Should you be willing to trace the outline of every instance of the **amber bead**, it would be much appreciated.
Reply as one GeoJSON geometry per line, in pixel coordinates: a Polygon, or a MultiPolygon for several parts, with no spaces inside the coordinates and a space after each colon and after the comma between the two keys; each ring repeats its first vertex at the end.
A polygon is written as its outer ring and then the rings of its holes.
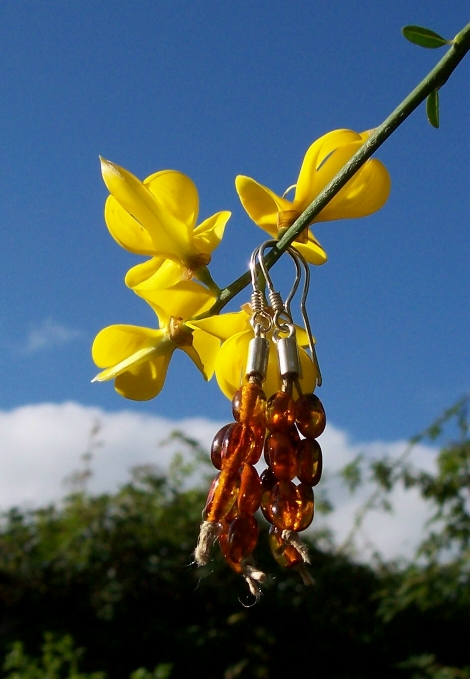
{"type": "Polygon", "coordinates": [[[248,382],[239,388],[232,400],[232,409],[234,418],[236,421],[246,425],[254,425],[264,422],[266,406],[266,396],[260,385],[254,382],[248,382]]]}
{"type": "Polygon", "coordinates": [[[285,433],[276,431],[268,435],[265,444],[265,457],[268,464],[278,480],[292,480],[297,474],[297,454],[289,436],[285,433]]]}
{"type": "Polygon", "coordinates": [[[303,439],[300,443],[297,450],[298,457],[297,476],[300,481],[311,486],[315,486],[320,480],[322,473],[322,451],[318,442],[314,439],[303,439]]]}
{"type": "Polygon", "coordinates": [[[251,451],[246,460],[246,463],[254,465],[259,461],[264,446],[266,429],[264,422],[252,424],[249,426],[253,433],[254,437],[254,445],[251,451]]]}
{"type": "Polygon", "coordinates": [[[272,516],[272,521],[278,528],[296,531],[301,519],[295,484],[288,480],[284,480],[277,483],[273,488],[271,492],[270,503],[270,508],[272,516]]]}
{"type": "Polygon", "coordinates": [[[251,465],[245,464],[242,469],[241,476],[241,480],[239,492],[237,498],[237,506],[240,515],[252,515],[256,512],[260,505],[262,488],[259,476],[255,468],[251,465]]]}
{"type": "Polygon", "coordinates": [[[277,484],[277,480],[270,468],[264,470],[260,477],[261,487],[261,509],[265,518],[268,522],[273,523],[273,517],[271,511],[271,492],[273,488],[277,484]]]}
{"type": "Polygon", "coordinates": [[[210,454],[212,463],[216,469],[220,470],[222,468],[221,455],[222,444],[225,434],[227,430],[232,424],[227,424],[218,431],[214,437],[212,442],[210,454]]]}
{"type": "Polygon", "coordinates": [[[253,551],[257,543],[259,531],[256,519],[252,516],[240,516],[233,520],[230,525],[228,533],[228,551],[230,559],[235,563],[239,563],[253,551]]]}
{"type": "Polygon", "coordinates": [[[314,394],[303,394],[296,402],[296,420],[298,428],[302,435],[308,438],[316,438],[321,435],[325,428],[326,422],[326,415],[322,404],[319,398],[314,394]]]}
{"type": "Polygon", "coordinates": [[[295,449],[296,447],[296,450],[298,446],[301,440],[302,440],[299,434],[296,426],[293,426],[287,433],[295,449]]]}
{"type": "Polygon", "coordinates": [[[302,483],[298,486],[289,481],[281,481],[271,490],[271,502],[270,506],[273,519],[272,523],[280,529],[293,530],[299,532],[306,529],[311,523],[313,519],[314,509],[314,499],[313,492],[310,486],[302,483]]]}
{"type": "Polygon", "coordinates": [[[295,402],[291,395],[285,392],[280,391],[271,396],[267,402],[266,411],[266,425],[270,431],[279,431],[286,432],[294,425],[296,415],[295,402]]]}
{"type": "Polygon", "coordinates": [[[281,536],[282,530],[272,525],[269,532],[269,542],[272,554],[280,566],[286,568],[291,568],[296,565],[299,565],[303,563],[302,557],[295,547],[286,543],[281,536]]]}
{"type": "Polygon", "coordinates": [[[254,446],[254,435],[250,427],[240,423],[231,423],[227,429],[223,438],[221,448],[221,461],[222,469],[228,468],[232,469],[236,469],[242,466],[246,460],[250,457],[254,446]]]}
{"type": "Polygon", "coordinates": [[[215,478],[210,489],[203,514],[204,521],[215,522],[220,520],[228,514],[236,500],[239,491],[240,483],[240,475],[238,471],[222,470],[215,478]]]}
{"type": "Polygon", "coordinates": [[[305,530],[312,522],[314,515],[314,494],[310,485],[301,482],[296,488],[297,501],[299,505],[299,522],[295,530],[298,532],[305,530]]]}
{"type": "Polygon", "coordinates": [[[223,555],[225,559],[228,564],[235,572],[240,573],[242,572],[242,567],[240,562],[235,562],[231,559],[230,555],[228,537],[228,525],[227,528],[220,533],[218,539],[219,545],[223,555]]]}

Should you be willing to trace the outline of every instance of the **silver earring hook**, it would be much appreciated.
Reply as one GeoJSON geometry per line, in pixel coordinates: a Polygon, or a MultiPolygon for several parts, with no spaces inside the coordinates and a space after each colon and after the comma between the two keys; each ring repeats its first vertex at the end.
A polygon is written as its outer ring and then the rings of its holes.
{"type": "MultiPolygon", "coordinates": [[[[304,271],[305,279],[300,305],[301,313],[305,328],[308,337],[310,350],[312,355],[312,359],[316,367],[317,373],[317,385],[322,386],[322,377],[310,323],[306,306],[310,284],[310,270],[307,262],[301,253],[293,247],[289,247],[288,250],[289,253],[296,263],[297,274],[299,273],[300,263],[301,263],[304,271]]],[[[297,281],[296,277],[297,285],[295,289],[296,291],[301,280],[297,281]]]]}
{"type": "Polygon", "coordinates": [[[272,329],[272,318],[268,311],[263,292],[259,286],[256,260],[259,256],[259,246],[253,252],[250,259],[250,268],[252,283],[252,293],[251,298],[252,316],[250,322],[253,328],[256,337],[264,336],[272,329]]]}

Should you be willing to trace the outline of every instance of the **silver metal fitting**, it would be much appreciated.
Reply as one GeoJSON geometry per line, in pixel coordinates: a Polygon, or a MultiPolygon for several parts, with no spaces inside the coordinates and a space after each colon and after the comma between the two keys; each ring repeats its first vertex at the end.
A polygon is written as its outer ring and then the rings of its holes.
{"type": "Polygon", "coordinates": [[[261,336],[257,336],[250,340],[248,354],[246,369],[246,376],[247,380],[251,376],[259,376],[263,382],[266,376],[269,353],[269,340],[261,336]]]}
{"type": "Polygon", "coordinates": [[[301,369],[298,348],[295,334],[292,336],[278,339],[277,347],[280,371],[281,376],[284,378],[288,377],[293,378],[299,377],[301,373],[301,369]]]}

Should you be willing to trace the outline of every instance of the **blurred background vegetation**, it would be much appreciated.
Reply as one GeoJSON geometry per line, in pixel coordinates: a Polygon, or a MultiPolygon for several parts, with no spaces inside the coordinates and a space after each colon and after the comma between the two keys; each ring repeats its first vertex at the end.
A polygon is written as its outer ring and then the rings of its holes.
{"type": "MultiPolygon", "coordinates": [[[[85,456],[85,469],[74,478],[74,491],[59,504],[30,511],[13,508],[2,516],[0,535],[0,653],[4,679],[171,679],[196,675],[208,679],[300,677],[345,678],[390,677],[447,679],[470,678],[469,553],[470,529],[470,441],[468,433],[468,398],[462,398],[415,440],[400,458],[377,460],[370,464],[359,458],[342,471],[344,483],[353,491],[366,477],[375,481],[375,490],[355,522],[357,528],[371,507],[387,507],[387,496],[397,484],[417,488],[431,510],[431,519],[412,562],[385,563],[377,558],[367,565],[355,562],[349,551],[324,546],[326,541],[310,537],[312,587],[304,587],[297,573],[279,571],[268,550],[267,528],[263,522],[255,558],[270,576],[261,601],[254,606],[243,580],[229,569],[214,548],[214,558],[207,568],[196,569],[191,562],[207,488],[187,488],[185,481],[191,470],[178,455],[167,477],[159,476],[151,466],[136,468],[129,482],[116,493],[92,497],[86,490],[90,458],[85,456]],[[413,445],[424,440],[440,442],[435,474],[413,468],[413,445]]],[[[192,448],[196,465],[203,464],[198,443],[177,432],[182,448],[192,448]]]]}

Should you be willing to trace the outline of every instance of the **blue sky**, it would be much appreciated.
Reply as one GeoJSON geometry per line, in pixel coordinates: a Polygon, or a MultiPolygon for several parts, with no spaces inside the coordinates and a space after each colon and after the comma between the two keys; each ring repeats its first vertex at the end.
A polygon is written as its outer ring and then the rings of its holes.
{"type": "MultiPolygon", "coordinates": [[[[0,322],[0,409],[5,411],[22,405],[71,401],[113,412],[123,408],[173,419],[201,417],[230,421],[230,406],[213,381],[206,385],[182,351],[175,354],[163,393],[149,403],[126,402],[115,393],[111,383],[90,384],[96,370],[90,355],[91,342],[100,328],[117,322],[151,326],[157,321],[151,309],[123,285],[124,273],[140,259],[121,249],[109,236],[102,215],[107,192],[99,172],[98,153],[125,167],[141,178],[166,167],[186,172],[199,187],[201,219],[225,208],[233,212],[223,243],[214,255],[210,270],[222,286],[246,270],[249,254],[266,237],[246,217],[233,187],[236,174],[248,174],[279,193],[295,181],[305,151],[314,140],[331,129],[346,127],[360,131],[377,126],[445,53],[417,48],[404,40],[399,30],[406,24],[423,24],[451,39],[468,21],[464,3],[452,1],[343,2],[267,2],[163,1],[43,2],[3,0],[0,6],[0,133],[1,275],[0,322]]],[[[367,219],[318,224],[314,231],[330,257],[327,265],[313,269],[309,309],[325,383],[319,391],[331,421],[357,441],[405,438],[420,430],[469,388],[469,133],[468,90],[470,60],[468,56],[441,91],[441,129],[430,128],[422,107],[377,152],[392,176],[392,195],[383,210],[367,219]]],[[[291,270],[279,264],[274,271],[275,280],[285,285],[291,270]]],[[[246,291],[231,308],[249,300],[246,291]]]]}

